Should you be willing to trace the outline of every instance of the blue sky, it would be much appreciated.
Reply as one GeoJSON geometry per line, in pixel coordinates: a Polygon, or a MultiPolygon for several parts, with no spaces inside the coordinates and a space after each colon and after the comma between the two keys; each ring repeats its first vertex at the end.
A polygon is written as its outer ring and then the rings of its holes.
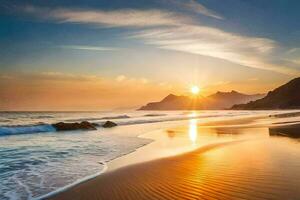
{"type": "MultiPolygon", "coordinates": [[[[165,89],[157,93],[156,98],[162,96],[164,92],[182,93],[188,85],[197,84],[204,88],[206,94],[220,90],[237,89],[247,93],[266,92],[294,77],[299,76],[300,54],[300,2],[296,0],[185,0],[139,0],[133,1],[113,0],[105,1],[97,0],[79,1],[63,0],[41,1],[35,0],[29,1],[5,0],[0,3],[0,70],[2,87],[12,84],[6,77],[12,77],[21,82],[30,82],[29,77],[41,77],[35,81],[52,80],[55,74],[65,78],[78,77],[80,81],[83,75],[88,77],[95,76],[112,82],[126,76],[126,80],[144,80],[143,83],[169,85],[169,89],[165,89]]],[[[10,99],[10,94],[2,92],[3,97],[10,99]]],[[[144,93],[150,88],[145,86],[144,93]]]]}

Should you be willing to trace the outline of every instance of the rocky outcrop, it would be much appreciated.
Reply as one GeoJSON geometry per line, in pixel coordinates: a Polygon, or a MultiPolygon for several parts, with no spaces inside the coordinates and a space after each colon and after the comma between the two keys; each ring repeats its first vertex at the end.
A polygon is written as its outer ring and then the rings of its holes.
{"type": "Polygon", "coordinates": [[[107,121],[101,126],[104,128],[109,128],[117,126],[117,124],[111,121],[107,121]]]}
{"type": "Polygon", "coordinates": [[[291,125],[286,125],[277,127],[273,127],[269,128],[269,134],[272,136],[281,136],[293,138],[300,138],[300,124],[293,124],[291,125]]]}
{"type": "Polygon", "coordinates": [[[58,131],[62,131],[79,130],[96,130],[96,124],[91,123],[87,121],[84,121],[80,123],[75,122],[77,123],[69,123],[61,122],[53,124],[51,125],[58,131]]]}

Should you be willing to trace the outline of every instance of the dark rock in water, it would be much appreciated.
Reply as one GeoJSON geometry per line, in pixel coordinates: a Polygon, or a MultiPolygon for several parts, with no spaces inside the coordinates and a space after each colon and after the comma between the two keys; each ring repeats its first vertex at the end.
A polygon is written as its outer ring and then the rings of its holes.
{"type": "Polygon", "coordinates": [[[58,131],[62,131],[77,130],[96,130],[95,125],[87,121],[84,121],[80,123],[75,122],[77,123],[69,123],[61,122],[54,124],[51,125],[58,131]]]}
{"type": "Polygon", "coordinates": [[[101,126],[104,128],[109,128],[117,126],[117,124],[111,121],[107,121],[101,126]]]}
{"type": "Polygon", "coordinates": [[[84,121],[79,124],[82,129],[95,130],[96,130],[95,125],[95,123],[91,123],[87,121],[84,121]]]}
{"type": "Polygon", "coordinates": [[[269,135],[272,136],[283,136],[293,138],[300,138],[300,124],[293,124],[289,125],[284,125],[282,126],[269,128],[269,135]]]}
{"type": "Polygon", "coordinates": [[[96,123],[90,123],[95,127],[99,127],[100,125],[96,123]]]}
{"type": "Polygon", "coordinates": [[[271,115],[268,116],[270,117],[280,118],[295,117],[299,117],[300,116],[300,112],[293,112],[289,113],[283,113],[271,115]]]}

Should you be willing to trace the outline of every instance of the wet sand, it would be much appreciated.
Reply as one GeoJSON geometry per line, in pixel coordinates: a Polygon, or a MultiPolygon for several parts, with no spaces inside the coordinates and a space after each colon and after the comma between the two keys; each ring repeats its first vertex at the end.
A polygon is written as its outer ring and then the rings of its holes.
{"type": "MultiPolygon", "coordinates": [[[[184,139],[183,135],[187,135],[193,142],[196,150],[179,155],[131,165],[125,167],[117,168],[86,182],[76,186],[51,198],[59,200],[72,199],[105,199],[103,200],[125,199],[199,199],[299,199],[300,195],[300,145],[299,141],[285,137],[271,137],[268,127],[248,129],[232,128],[222,128],[220,134],[220,128],[210,129],[201,129],[196,123],[196,129],[193,128],[193,122],[187,128],[181,127],[164,131],[172,143],[176,137],[179,141],[184,139]],[[196,142],[213,137],[213,143],[204,145],[202,142],[199,149],[196,142]],[[193,131],[198,135],[198,139],[193,138],[193,131]],[[249,138],[247,133],[251,133],[249,138]]],[[[143,150],[130,155],[126,158],[120,160],[123,162],[143,155],[157,147],[154,142],[152,147],[150,145],[143,150]]]]}

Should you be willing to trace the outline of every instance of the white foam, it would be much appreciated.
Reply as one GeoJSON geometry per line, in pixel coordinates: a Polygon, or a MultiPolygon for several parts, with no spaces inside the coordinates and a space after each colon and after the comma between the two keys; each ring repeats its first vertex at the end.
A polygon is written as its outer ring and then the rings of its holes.
{"type": "Polygon", "coordinates": [[[57,189],[51,192],[44,195],[40,196],[36,198],[31,198],[34,200],[40,200],[48,198],[53,196],[64,191],[68,190],[68,189],[73,187],[81,183],[85,182],[94,178],[104,173],[107,169],[108,168],[106,163],[102,163],[104,167],[100,172],[89,176],[83,177],[85,178],[79,179],[77,180],[72,183],[65,186],[57,189]]]}

